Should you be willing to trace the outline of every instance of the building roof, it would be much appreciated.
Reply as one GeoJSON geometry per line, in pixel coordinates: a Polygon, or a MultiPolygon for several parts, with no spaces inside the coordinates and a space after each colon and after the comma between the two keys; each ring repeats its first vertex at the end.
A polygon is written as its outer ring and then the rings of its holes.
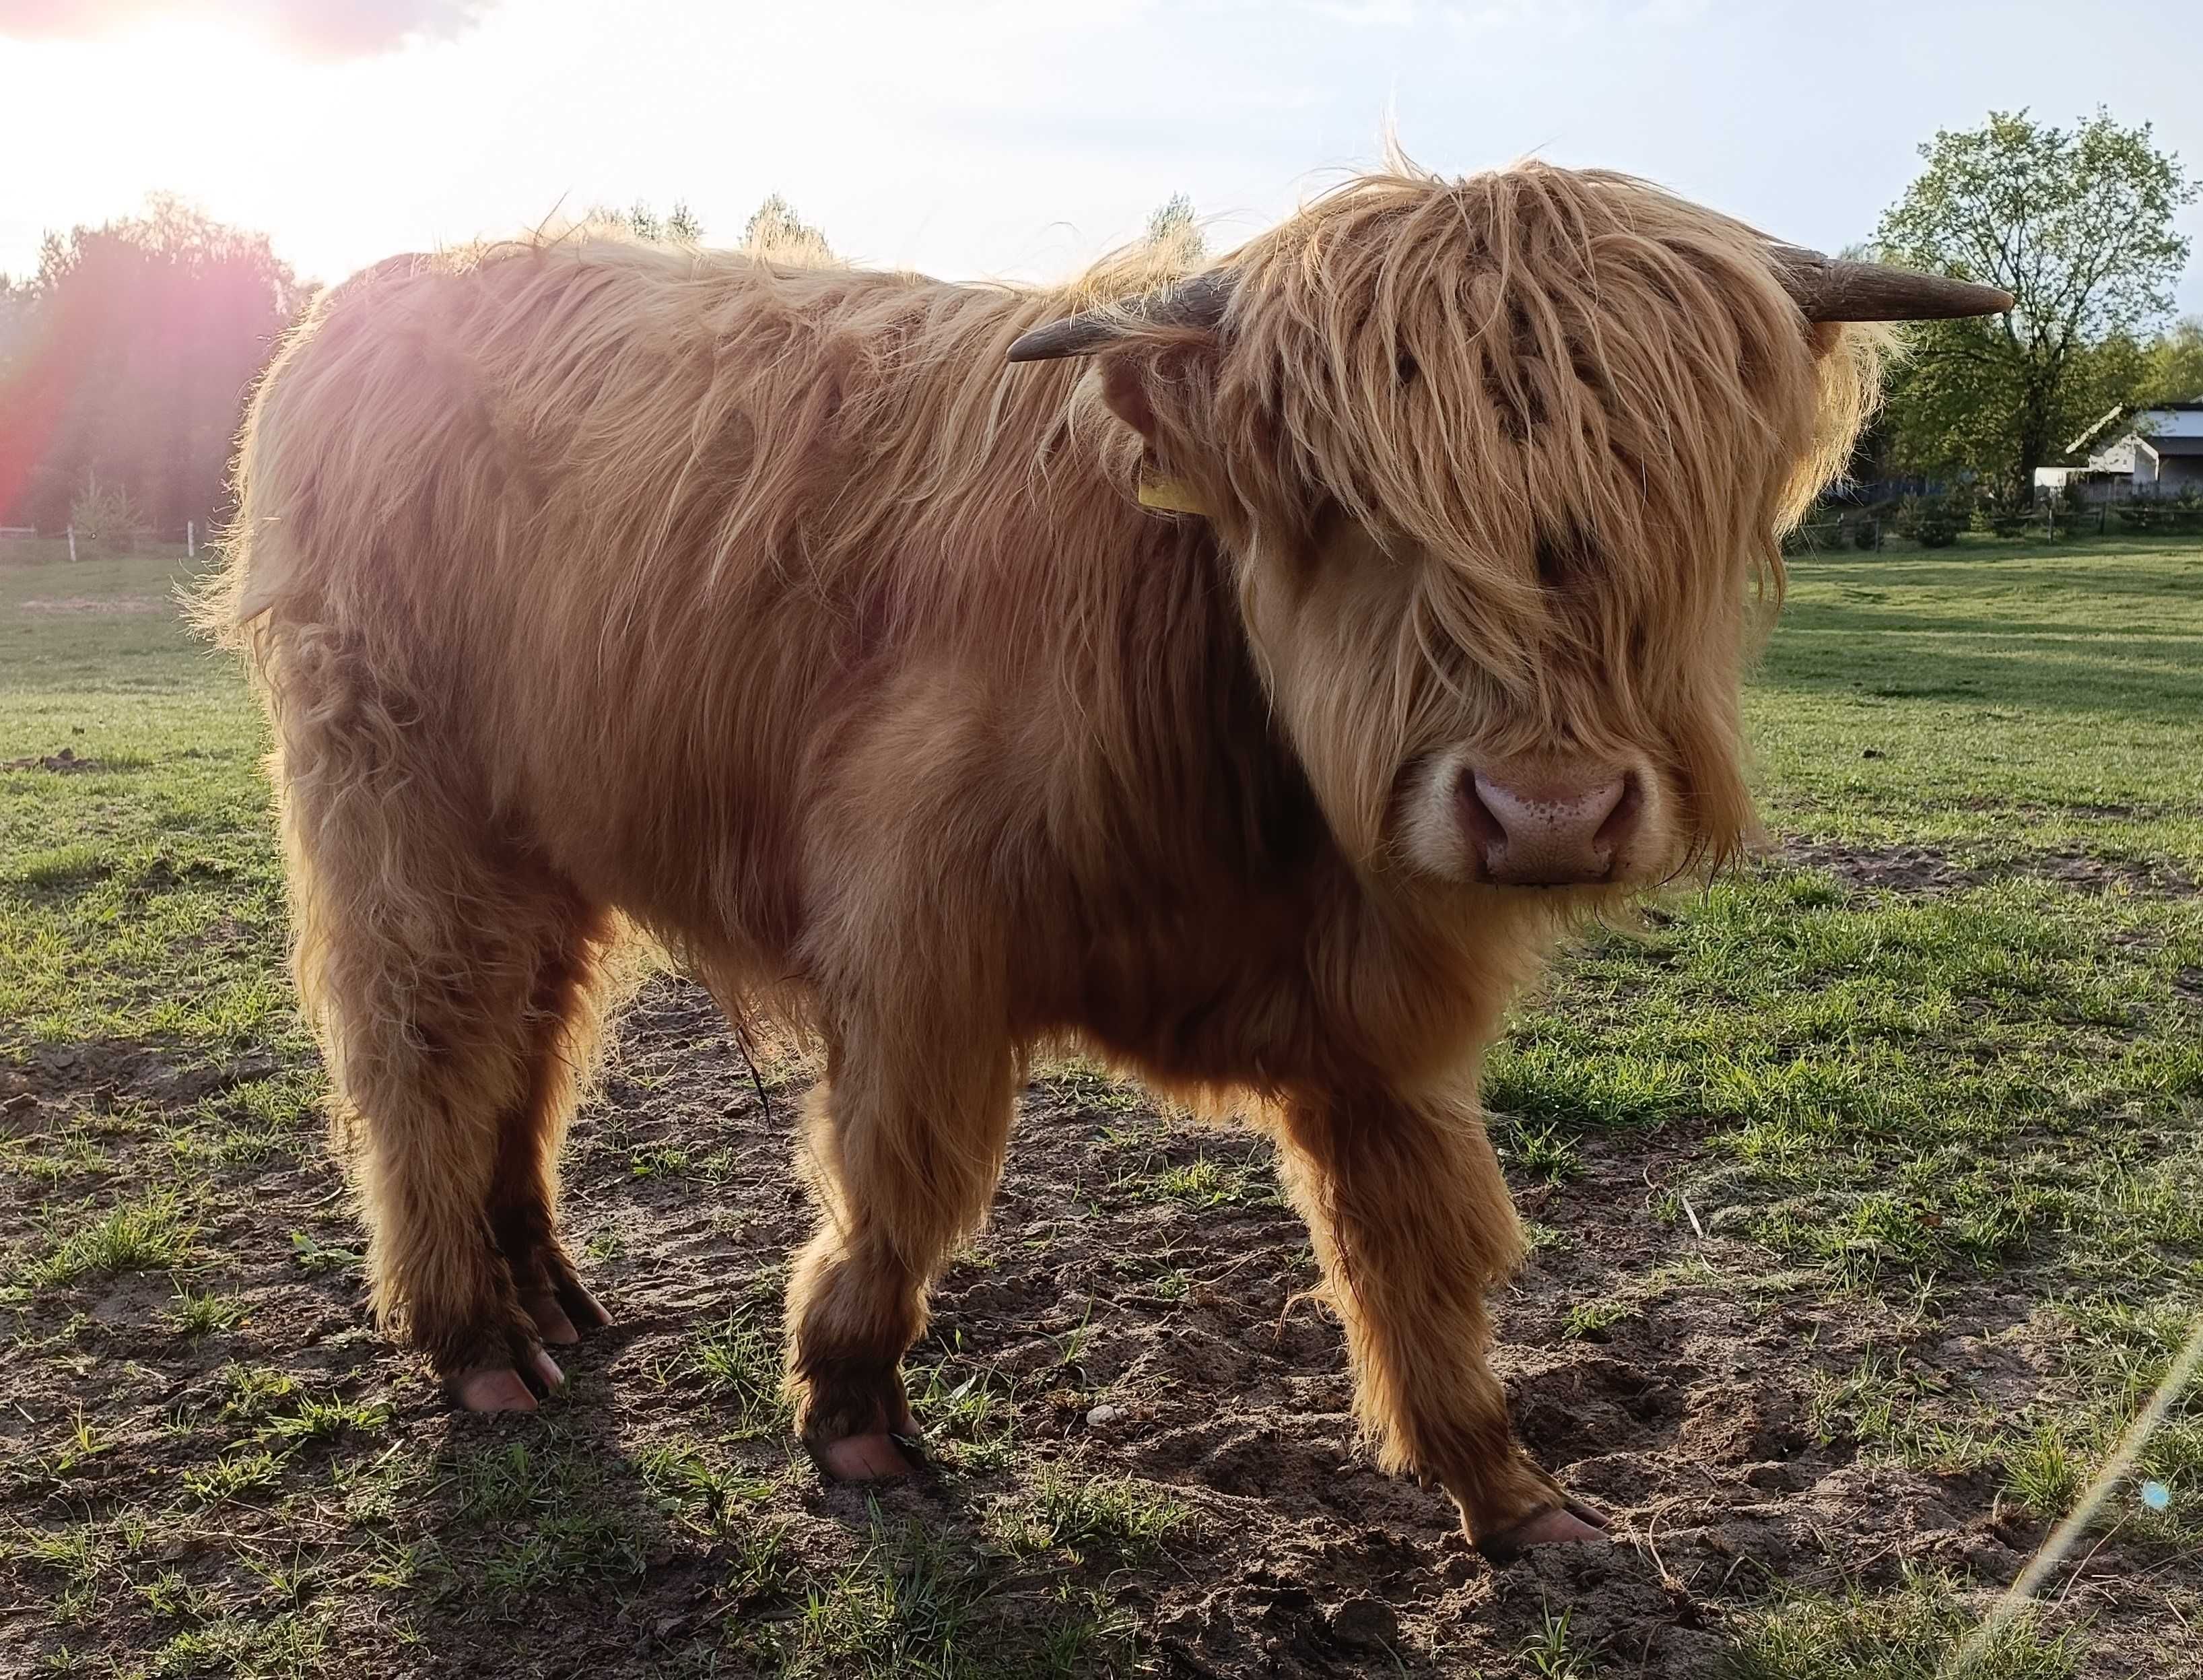
{"type": "Polygon", "coordinates": [[[2147,409],[2135,410],[2121,405],[2106,411],[2065,446],[2067,454],[2076,454],[2122,420],[2131,419],[2133,431],[2147,431],[2151,436],[2193,435],[2203,435],[2203,398],[2156,405],[2147,409]]]}
{"type": "Polygon", "coordinates": [[[2203,403],[2159,405],[2135,415],[2136,429],[2153,442],[2173,438],[2203,438],[2203,403]]]}

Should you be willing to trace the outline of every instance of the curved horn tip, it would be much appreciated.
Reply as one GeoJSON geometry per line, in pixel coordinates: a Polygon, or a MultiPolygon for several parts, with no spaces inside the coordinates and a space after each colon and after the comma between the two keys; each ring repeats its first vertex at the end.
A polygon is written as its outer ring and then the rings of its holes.
{"type": "Polygon", "coordinates": [[[1011,363],[1037,362],[1088,354],[1102,347],[1114,334],[1110,329],[1088,316],[1076,316],[1043,324],[1030,330],[1012,343],[1006,358],[1011,363]]]}
{"type": "Polygon", "coordinates": [[[1211,269],[1143,298],[1126,299],[1111,311],[1086,312],[1043,324],[1028,331],[1011,344],[1006,358],[1012,363],[1042,361],[1094,353],[1125,334],[1126,315],[1160,327],[1214,328],[1223,316],[1231,284],[1225,273],[1211,269]]]}
{"type": "Polygon", "coordinates": [[[1894,266],[1828,257],[1804,247],[1777,245],[1773,251],[1783,283],[1808,319],[1818,322],[1887,322],[1960,318],[2005,312],[2015,305],[2013,296],[1999,288],[1945,275],[1926,274],[1894,266]]]}
{"type": "Polygon", "coordinates": [[[1013,342],[1007,353],[1007,359],[1013,364],[1059,359],[1089,354],[1102,348],[1119,334],[1114,324],[1090,315],[1078,315],[1051,322],[1029,330],[1013,342]]]}

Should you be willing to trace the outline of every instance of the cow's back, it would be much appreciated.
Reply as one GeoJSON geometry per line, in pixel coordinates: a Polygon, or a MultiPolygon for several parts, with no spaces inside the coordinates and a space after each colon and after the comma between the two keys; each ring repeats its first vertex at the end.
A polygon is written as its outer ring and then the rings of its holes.
{"type": "Polygon", "coordinates": [[[800,935],[806,824],[853,819],[832,807],[836,769],[895,707],[982,729],[1083,608],[1052,595],[1048,578],[1074,574],[1048,551],[1060,517],[1024,482],[1064,402],[1063,381],[1005,383],[1001,347],[1050,302],[1044,296],[882,275],[769,269],[735,257],[607,243],[549,245],[384,263],[327,293],[281,352],[255,400],[239,457],[239,506],[224,606],[280,701],[297,648],[336,643],[393,694],[460,797],[599,898],[686,939],[722,928],[769,959],[800,935]]]}

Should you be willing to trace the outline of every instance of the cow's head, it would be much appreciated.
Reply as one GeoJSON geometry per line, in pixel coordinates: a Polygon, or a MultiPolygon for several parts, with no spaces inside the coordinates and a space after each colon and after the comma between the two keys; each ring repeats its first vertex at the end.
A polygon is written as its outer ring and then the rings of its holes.
{"type": "Polygon", "coordinates": [[[1642,885],[1735,849],[1752,821],[1739,760],[1739,689],[1755,606],[1781,586],[1780,535],[1843,464],[1874,399],[1882,337],[1846,323],[1986,312],[2010,305],[1989,288],[1816,257],[1627,177],[1532,165],[1455,181],[1403,169],[1350,182],[1206,272],[1149,295],[1040,328],[1016,343],[1013,360],[1095,355],[1100,399],[1140,437],[1155,500],[1208,517],[1235,565],[1247,631],[1281,718],[1338,838],[1366,867],[1496,885],[1642,885]]]}

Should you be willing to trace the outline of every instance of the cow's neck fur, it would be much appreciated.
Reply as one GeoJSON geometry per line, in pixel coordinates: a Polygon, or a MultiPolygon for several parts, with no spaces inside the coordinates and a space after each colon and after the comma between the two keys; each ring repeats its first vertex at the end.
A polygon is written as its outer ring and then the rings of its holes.
{"type": "Polygon", "coordinates": [[[1083,973],[1046,977],[1069,991],[1059,1019],[1165,1079],[1225,1085],[1356,1085],[1413,1070],[1443,1079],[1462,1074],[1505,1001],[1529,975],[1560,906],[1552,899],[1419,884],[1380,859],[1356,866],[1334,837],[1264,689],[1240,610],[1232,562],[1204,519],[1152,515],[1135,506],[1113,452],[1096,449],[1081,463],[1107,540],[1093,544],[1094,563],[1071,576],[1043,666],[1074,687],[1043,750],[1054,806],[1084,802],[1087,809],[1063,827],[1068,863],[1095,921],[1086,940],[1045,939],[1042,950],[1090,952],[1083,973]],[[1267,1042],[1265,1066],[1249,1065],[1246,1046],[1267,1042]]]}

